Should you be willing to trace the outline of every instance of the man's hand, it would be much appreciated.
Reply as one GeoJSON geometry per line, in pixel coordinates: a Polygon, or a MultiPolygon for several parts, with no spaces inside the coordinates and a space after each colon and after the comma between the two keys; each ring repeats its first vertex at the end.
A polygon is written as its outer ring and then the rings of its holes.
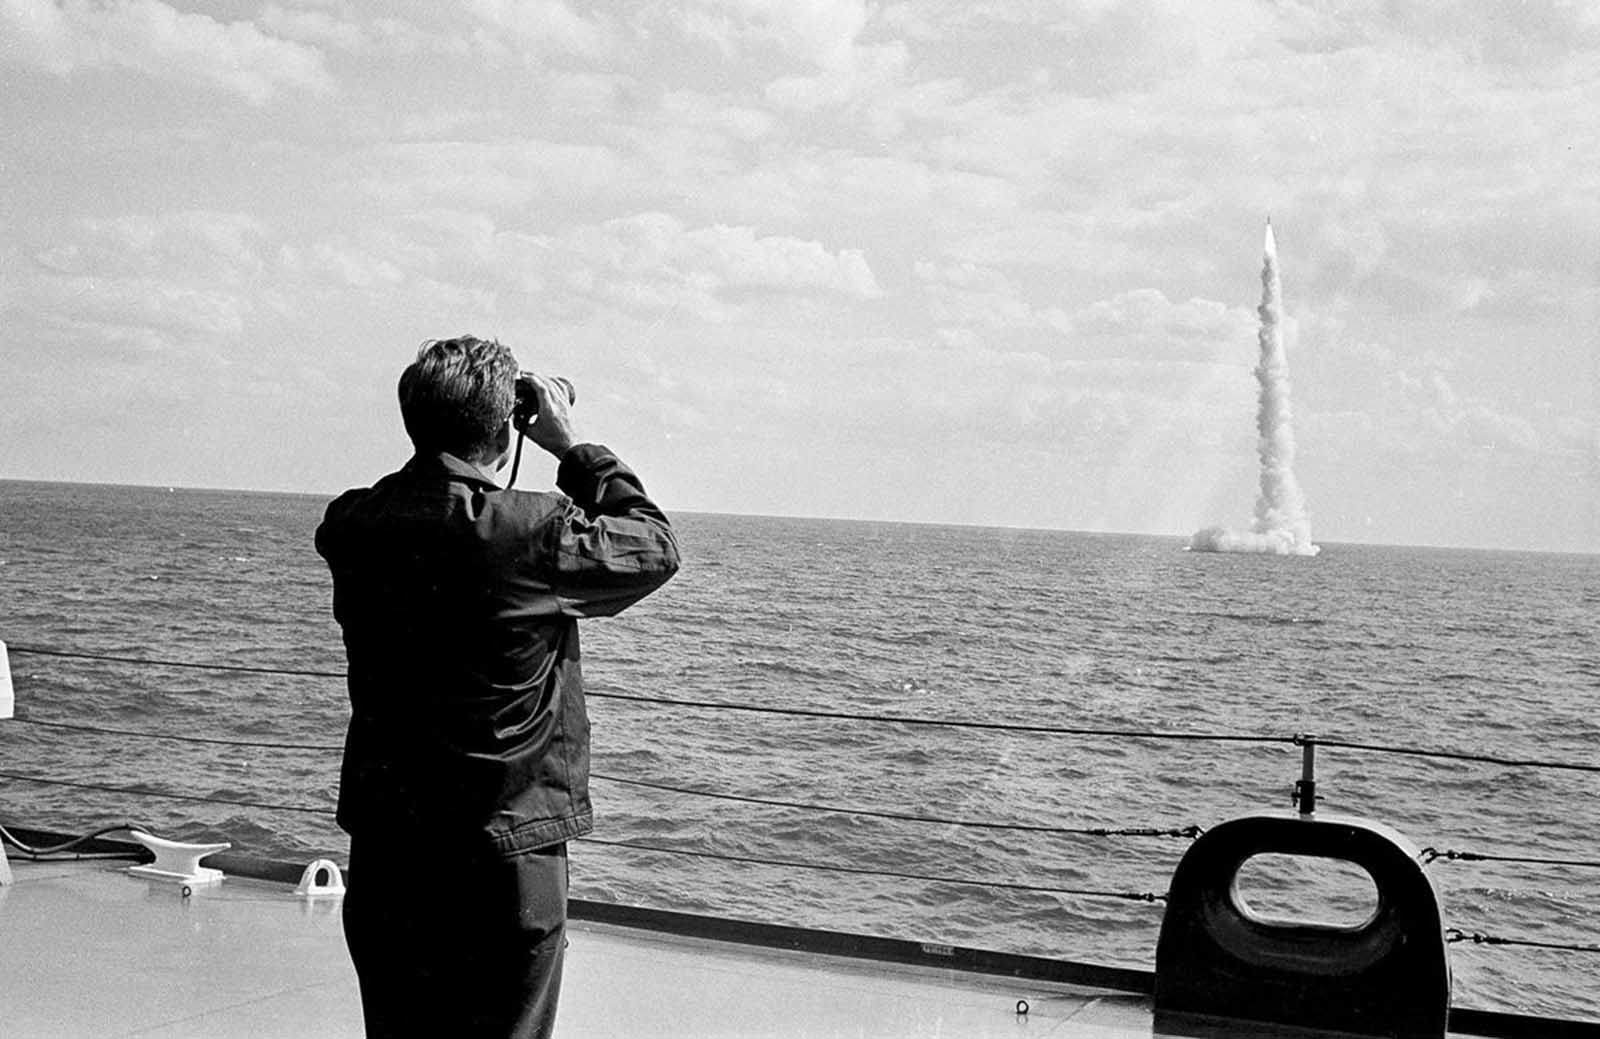
{"type": "Polygon", "coordinates": [[[571,422],[567,389],[550,378],[529,372],[519,374],[519,382],[532,385],[536,398],[537,415],[534,421],[523,426],[519,431],[537,445],[559,459],[578,441],[571,422]]]}

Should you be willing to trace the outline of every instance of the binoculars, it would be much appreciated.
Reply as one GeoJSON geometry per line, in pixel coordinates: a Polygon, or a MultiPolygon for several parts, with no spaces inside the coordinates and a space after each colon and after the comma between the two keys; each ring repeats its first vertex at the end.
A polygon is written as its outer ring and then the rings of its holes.
{"type": "MultiPolygon", "coordinates": [[[[514,415],[518,426],[523,425],[537,414],[538,408],[537,394],[530,377],[532,373],[521,372],[514,387],[516,396],[514,415]]],[[[569,405],[576,403],[576,392],[572,382],[562,377],[548,377],[561,390],[565,392],[569,405]]]]}

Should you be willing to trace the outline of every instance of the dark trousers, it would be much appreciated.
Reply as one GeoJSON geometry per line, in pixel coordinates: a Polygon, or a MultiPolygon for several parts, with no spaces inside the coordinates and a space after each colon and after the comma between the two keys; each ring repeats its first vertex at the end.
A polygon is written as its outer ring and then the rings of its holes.
{"type": "Polygon", "coordinates": [[[353,838],[343,915],[345,937],[358,978],[367,1039],[428,1036],[539,1039],[552,1035],[560,986],[565,935],[568,872],[565,844],[509,857],[386,839],[353,838]]]}

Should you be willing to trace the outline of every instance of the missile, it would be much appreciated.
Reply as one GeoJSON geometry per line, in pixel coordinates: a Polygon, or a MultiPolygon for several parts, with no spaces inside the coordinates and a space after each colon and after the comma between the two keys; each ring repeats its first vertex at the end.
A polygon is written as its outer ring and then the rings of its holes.
{"type": "Polygon", "coordinates": [[[1275,258],[1276,254],[1275,240],[1269,215],[1267,218],[1264,239],[1264,255],[1275,258]]]}

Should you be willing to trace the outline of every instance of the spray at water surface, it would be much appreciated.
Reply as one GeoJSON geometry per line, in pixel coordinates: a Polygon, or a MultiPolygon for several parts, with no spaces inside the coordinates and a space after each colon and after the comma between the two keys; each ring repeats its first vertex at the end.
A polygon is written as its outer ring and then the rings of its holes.
{"type": "Polygon", "coordinates": [[[1313,544],[1303,494],[1293,472],[1295,451],[1288,366],[1283,341],[1281,298],[1282,294],[1275,239],[1269,217],[1265,233],[1262,276],[1263,296],[1258,308],[1260,360],[1255,372],[1259,387],[1257,422],[1260,475],[1253,525],[1249,531],[1237,531],[1218,526],[1199,531],[1192,537],[1189,548],[1196,551],[1243,552],[1312,556],[1320,550],[1313,544]]]}

